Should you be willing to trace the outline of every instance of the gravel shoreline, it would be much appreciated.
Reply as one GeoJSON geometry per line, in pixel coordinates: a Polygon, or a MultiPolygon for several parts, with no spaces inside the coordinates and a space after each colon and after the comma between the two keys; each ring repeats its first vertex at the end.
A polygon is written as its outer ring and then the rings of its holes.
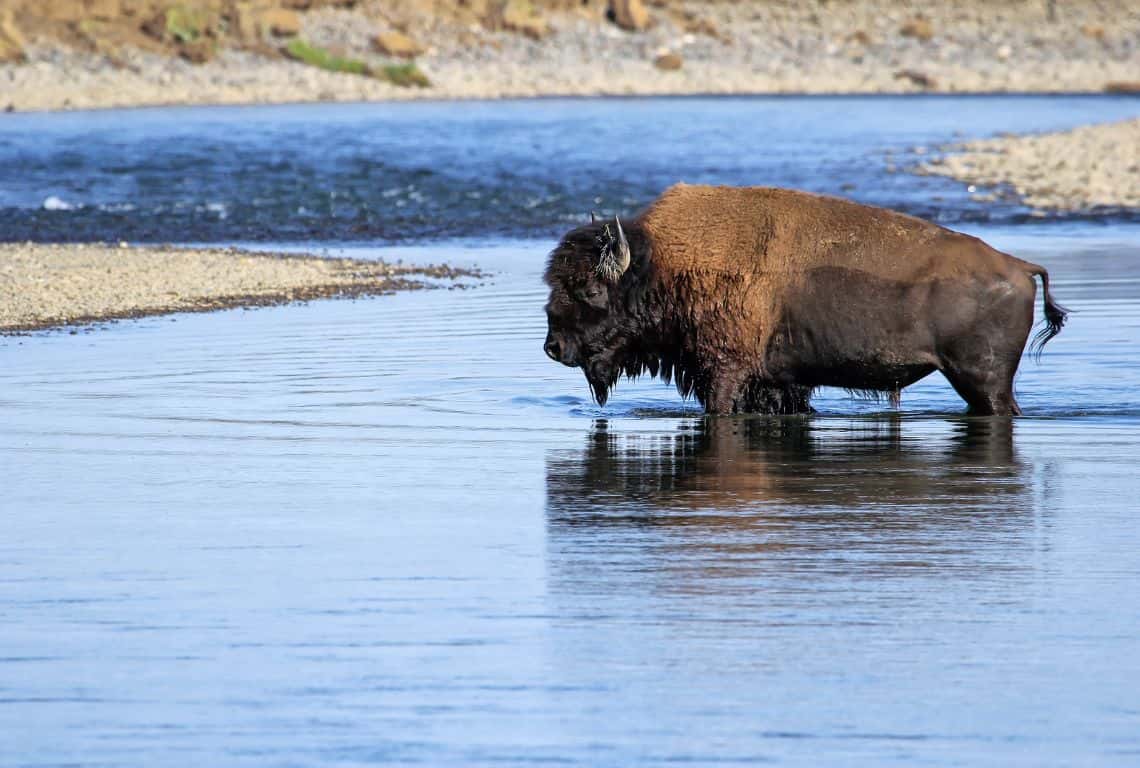
{"type": "Polygon", "coordinates": [[[0,335],[151,315],[282,304],[323,298],[369,296],[441,286],[466,285],[458,280],[480,276],[479,272],[443,266],[414,267],[364,260],[228,250],[86,245],[0,244],[0,335]]]}
{"type": "Polygon", "coordinates": [[[921,174],[947,176],[976,186],[997,187],[998,191],[974,191],[974,199],[980,202],[992,200],[1003,189],[1010,189],[1029,207],[1040,215],[1051,211],[1085,213],[1108,209],[1140,209],[1140,118],[1114,123],[1084,126],[1068,131],[1021,136],[1006,136],[941,147],[945,154],[933,158],[914,169],[921,174]]]}
{"type": "MultiPolygon", "coordinates": [[[[606,20],[599,7],[547,15],[542,21],[547,32],[538,40],[519,33],[429,19],[401,23],[423,50],[414,61],[433,83],[429,88],[401,87],[374,77],[334,72],[245,50],[227,49],[203,65],[130,48],[105,55],[68,48],[42,40],[28,42],[25,63],[0,64],[0,110],[45,110],[179,104],[226,104],[523,97],[561,95],[654,95],[665,94],[1094,92],[1140,86],[1140,11],[1124,0],[1057,4],[1050,19],[1047,2],[999,3],[929,3],[913,7],[884,0],[855,0],[843,3],[738,3],[676,2],[649,6],[647,27],[629,32],[606,20]]],[[[393,28],[391,21],[358,9],[324,8],[301,14],[297,38],[379,67],[394,60],[375,51],[374,39],[393,28]]]]}

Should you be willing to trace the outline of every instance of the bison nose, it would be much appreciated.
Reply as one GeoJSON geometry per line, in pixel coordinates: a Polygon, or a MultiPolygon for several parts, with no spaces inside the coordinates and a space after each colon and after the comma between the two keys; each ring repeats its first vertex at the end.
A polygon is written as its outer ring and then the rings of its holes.
{"type": "Polygon", "coordinates": [[[561,362],[561,347],[558,341],[548,337],[545,343],[544,349],[547,355],[554,361],[561,362]]]}

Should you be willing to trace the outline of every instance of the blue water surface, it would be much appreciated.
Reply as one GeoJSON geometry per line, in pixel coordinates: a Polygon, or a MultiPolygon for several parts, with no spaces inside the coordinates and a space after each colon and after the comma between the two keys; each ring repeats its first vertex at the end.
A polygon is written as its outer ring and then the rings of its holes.
{"type": "Polygon", "coordinates": [[[952,181],[885,173],[883,153],[963,133],[1048,129],[1137,111],[1134,100],[1053,98],[676,99],[174,110],[0,118],[2,225],[21,237],[243,241],[286,235],[265,246],[481,267],[491,273],[479,288],[120,322],[95,329],[0,338],[0,766],[914,765],[1115,766],[1140,762],[1140,227],[1118,216],[1030,222],[1005,205],[981,206],[952,181]],[[1024,360],[1016,391],[1027,416],[1015,421],[965,418],[963,404],[937,373],[904,392],[900,409],[823,390],[812,418],[707,418],[660,381],[621,382],[604,409],[591,402],[581,374],[545,359],[542,269],[551,234],[588,206],[631,208],[673,179],[776,182],[849,194],[947,218],[1000,248],[1049,267],[1056,297],[1075,311],[1040,363],[1024,360]]]}
{"type": "MultiPolygon", "coordinates": [[[[949,223],[1025,221],[1030,213],[1012,197],[984,206],[971,201],[960,182],[896,172],[923,160],[913,150],[1004,132],[1040,131],[1137,116],[1140,106],[1128,96],[904,96],[600,99],[143,109],[123,111],[4,115],[0,120],[0,239],[58,241],[120,240],[161,242],[228,242],[233,240],[413,243],[426,239],[553,236],[591,211],[632,213],[674,182],[784,186],[842,195],[949,223]]],[[[1137,221],[1133,210],[1100,213],[1094,220],[1137,221]]]]}

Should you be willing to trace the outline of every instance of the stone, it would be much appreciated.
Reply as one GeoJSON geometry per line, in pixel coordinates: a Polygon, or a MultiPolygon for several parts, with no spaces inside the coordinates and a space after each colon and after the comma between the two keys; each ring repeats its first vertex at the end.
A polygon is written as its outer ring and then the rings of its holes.
{"type": "Polygon", "coordinates": [[[658,69],[665,71],[676,71],[681,69],[683,65],[683,59],[679,54],[672,52],[667,52],[657,56],[654,60],[654,66],[658,69]]]}
{"type": "Polygon", "coordinates": [[[458,6],[466,11],[477,19],[482,19],[486,18],[491,10],[488,0],[458,0],[458,6]]]}
{"type": "Polygon", "coordinates": [[[82,3],[74,2],[49,2],[41,3],[39,9],[45,18],[52,21],[71,22],[77,22],[83,20],[87,12],[82,3]]]}
{"type": "Polygon", "coordinates": [[[247,0],[235,3],[231,17],[232,25],[232,30],[239,39],[246,42],[256,41],[260,36],[260,30],[259,26],[260,12],[253,2],[247,0]]]}
{"type": "Polygon", "coordinates": [[[1105,84],[1104,91],[1108,93],[1125,94],[1140,94],[1140,81],[1113,81],[1105,84]]]}
{"type": "Polygon", "coordinates": [[[1080,31],[1084,36],[1089,38],[1103,41],[1105,39],[1106,33],[1103,26],[1086,24],[1081,26],[1080,31]]]}
{"type": "Polygon", "coordinates": [[[937,87],[937,83],[933,78],[926,74],[916,70],[900,70],[894,74],[895,79],[903,79],[908,80],[915,85],[921,88],[928,89],[933,89],[937,87]]]}
{"type": "Polygon", "coordinates": [[[122,13],[127,16],[136,17],[143,17],[151,13],[153,9],[149,0],[120,0],[120,5],[122,13]]]}
{"type": "Polygon", "coordinates": [[[516,21],[505,20],[504,24],[504,28],[508,30],[525,36],[533,40],[542,40],[550,34],[550,29],[547,23],[543,19],[534,17],[524,19],[520,19],[516,21]]]}
{"type": "Polygon", "coordinates": [[[720,30],[713,21],[705,17],[690,16],[686,21],[684,27],[685,32],[698,35],[703,35],[727,44],[731,42],[730,38],[726,35],[722,34],[720,30]]]}
{"type": "Polygon", "coordinates": [[[504,29],[521,34],[535,40],[540,40],[549,35],[550,30],[546,21],[538,15],[531,3],[524,0],[509,0],[502,10],[501,15],[501,24],[504,29]]]}
{"type": "Polygon", "coordinates": [[[118,18],[122,9],[119,0],[87,0],[87,13],[88,17],[99,20],[113,20],[118,18]]]}
{"type": "Polygon", "coordinates": [[[213,39],[204,37],[188,42],[178,45],[178,52],[180,57],[192,63],[199,64],[204,63],[214,58],[217,52],[217,46],[213,39]]]}
{"type": "Polygon", "coordinates": [[[934,30],[932,22],[925,18],[919,17],[908,21],[901,26],[899,32],[902,36],[914,38],[925,42],[931,40],[934,35],[934,30]]]}
{"type": "Polygon", "coordinates": [[[394,30],[378,34],[372,42],[376,50],[385,55],[402,58],[412,58],[424,52],[423,47],[407,35],[394,30]]]}
{"type": "Polygon", "coordinates": [[[262,12],[260,19],[260,27],[269,31],[274,35],[280,37],[288,37],[298,35],[301,29],[300,17],[295,11],[283,8],[271,8],[262,12]]]}
{"type": "Polygon", "coordinates": [[[0,10],[0,63],[20,63],[26,61],[25,47],[26,43],[20,32],[16,27],[11,10],[0,10]]]}
{"type": "Polygon", "coordinates": [[[618,26],[628,31],[640,31],[646,29],[650,24],[650,15],[641,0],[611,0],[610,10],[609,14],[618,26]]]}

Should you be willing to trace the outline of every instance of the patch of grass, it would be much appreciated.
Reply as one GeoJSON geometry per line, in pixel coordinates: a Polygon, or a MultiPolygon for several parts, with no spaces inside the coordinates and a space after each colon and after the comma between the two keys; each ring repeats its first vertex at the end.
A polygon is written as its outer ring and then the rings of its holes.
{"type": "Polygon", "coordinates": [[[299,38],[295,38],[287,43],[283,50],[287,56],[297,61],[329,71],[371,76],[402,87],[429,87],[432,83],[414,62],[373,67],[360,60],[337,56],[322,48],[304,41],[299,38]]]}
{"type": "Polygon", "coordinates": [[[415,63],[410,63],[386,65],[373,72],[374,76],[402,87],[430,87],[431,82],[415,63]]]}
{"type": "Polygon", "coordinates": [[[204,10],[183,5],[178,5],[167,9],[165,16],[165,33],[167,38],[183,44],[195,42],[203,35],[209,24],[208,14],[204,10]]]}
{"type": "Polygon", "coordinates": [[[292,40],[286,45],[284,50],[287,55],[294,59],[315,67],[334,72],[341,72],[362,75],[372,74],[369,67],[364,61],[339,57],[324,49],[297,38],[292,40]]]}

